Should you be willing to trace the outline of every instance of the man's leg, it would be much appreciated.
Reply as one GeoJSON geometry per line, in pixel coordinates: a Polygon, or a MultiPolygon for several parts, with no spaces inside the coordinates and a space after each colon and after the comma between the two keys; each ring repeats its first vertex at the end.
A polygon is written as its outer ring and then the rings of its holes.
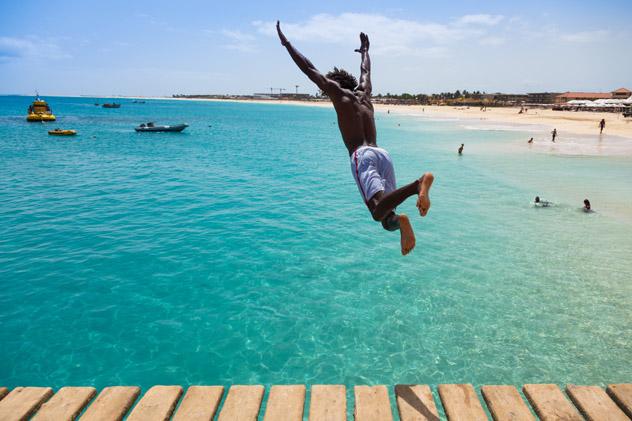
{"type": "Polygon", "coordinates": [[[434,178],[431,173],[426,173],[421,179],[393,191],[386,195],[382,192],[378,192],[371,198],[367,204],[372,214],[373,218],[377,221],[381,221],[383,228],[390,231],[400,230],[401,253],[405,255],[412,251],[416,244],[414,233],[408,217],[404,214],[397,215],[394,211],[395,208],[409,197],[418,194],[417,206],[421,216],[425,216],[430,208],[430,202],[428,198],[428,193],[434,178]]]}
{"type": "Polygon", "coordinates": [[[392,211],[409,197],[418,194],[417,206],[421,216],[425,216],[430,208],[430,202],[428,196],[429,190],[433,182],[434,178],[431,173],[426,173],[421,178],[407,185],[397,189],[385,195],[381,191],[371,198],[367,204],[372,214],[373,218],[377,221],[383,221],[392,211]]]}
{"type": "Polygon", "coordinates": [[[400,230],[400,239],[402,255],[405,255],[414,249],[416,242],[414,233],[408,217],[404,214],[397,215],[394,211],[391,211],[381,222],[384,229],[391,231],[400,230]]]}

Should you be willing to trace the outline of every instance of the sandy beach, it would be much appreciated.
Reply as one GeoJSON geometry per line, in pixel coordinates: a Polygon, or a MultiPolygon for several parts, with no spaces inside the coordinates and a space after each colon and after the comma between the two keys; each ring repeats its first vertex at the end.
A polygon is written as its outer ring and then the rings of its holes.
{"type": "Polygon", "coordinates": [[[525,113],[519,114],[520,107],[499,107],[487,108],[485,112],[476,107],[422,106],[394,106],[380,105],[375,108],[381,110],[388,109],[392,112],[423,116],[442,118],[461,118],[495,123],[518,124],[541,126],[545,126],[549,129],[557,128],[558,133],[572,133],[578,135],[592,135],[599,134],[598,122],[602,119],[606,119],[606,128],[603,135],[613,135],[632,139],[632,118],[624,118],[621,113],[597,112],[554,111],[549,109],[530,109],[525,113]]]}

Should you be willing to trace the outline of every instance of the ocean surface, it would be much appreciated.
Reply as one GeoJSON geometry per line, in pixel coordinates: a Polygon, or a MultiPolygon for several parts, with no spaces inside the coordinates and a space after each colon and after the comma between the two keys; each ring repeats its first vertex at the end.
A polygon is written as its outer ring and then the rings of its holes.
{"type": "Polygon", "coordinates": [[[420,219],[411,198],[399,210],[411,215],[418,246],[408,257],[400,254],[398,233],[387,232],[371,219],[351,176],[349,159],[330,108],[280,105],[152,100],[140,105],[124,98],[121,109],[105,109],[92,105],[105,99],[48,97],[58,122],[45,124],[24,121],[30,97],[0,97],[0,382],[3,386],[152,384],[307,383],[375,384],[424,383],[520,384],[534,382],[597,384],[632,381],[632,157],[561,155],[527,147],[528,132],[521,130],[469,130],[466,123],[377,114],[378,144],[391,152],[400,185],[431,171],[436,175],[429,216],[420,219]],[[148,121],[191,124],[182,134],[134,133],[133,126],[148,121]],[[80,135],[70,138],[48,137],[47,130],[57,127],[77,129],[80,135]],[[555,203],[551,208],[534,208],[531,203],[536,194],[555,203]],[[597,212],[588,215],[579,209],[587,196],[597,212]],[[465,144],[463,157],[455,153],[460,143],[465,144]]]}

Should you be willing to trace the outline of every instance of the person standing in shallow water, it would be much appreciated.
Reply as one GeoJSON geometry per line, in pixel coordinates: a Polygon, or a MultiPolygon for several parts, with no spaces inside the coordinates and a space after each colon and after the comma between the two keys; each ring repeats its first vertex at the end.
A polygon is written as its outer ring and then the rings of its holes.
{"type": "Polygon", "coordinates": [[[373,106],[371,100],[372,87],[371,80],[371,64],[369,54],[369,40],[366,34],[360,33],[361,47],[355,51],[361,54],[361,73],[359,82],[350,74],[344,70],[336,68],[325,75],[321,74],[312,63],[292,46],[283,33],[277,20],[276,28],[280,40],[299,69],[327,95],[332,102],[337,114],[340,132],[350,156],[351,171],[362,197],[374,220],[381,222],[383,228],[389,231],[400,230],[401,253],[406,256],[415,246],[415,236],[409,218],[404,214],[396,214],[395,209],[410,196],[417,196],[416,205],[422,217],[426,216],[430,208],[429,191],[434,179],[433,174],[427,171],[419,179],[397,189],[393,164],[387,151],[377,146],[373,106]]]}
{"type": "Polygon", "coordinates": [[[604,129],[606,125],[605,119],[602,119],[599,124],[600,130],[600,134],[602,134],[604,129]]]}
{"type": "Polygon", "coordinates": [[[458,154],[461,155],[462,155],[463,150],[464,146],[464,144],[460,144],[462,145],[458,148],[458,154]]]}
{"type": "Polygon", "coordinates": [[[552,136],[552,142],[555,142],[555,140],[557,136],[557,131],[554,127],[554,130],[551,132],[552,136]]]}

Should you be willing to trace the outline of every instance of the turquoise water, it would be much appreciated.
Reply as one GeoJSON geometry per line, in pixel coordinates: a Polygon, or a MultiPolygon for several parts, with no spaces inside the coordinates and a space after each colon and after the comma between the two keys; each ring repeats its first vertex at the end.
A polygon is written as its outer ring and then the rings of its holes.
{"type": "MultiPolygon", "coordinates": [[[[95,107],[91,98],[47,98],[60,119],[55,124],[26,124],[23,116],[32,97],[0,97],[0,382],[7,386],[26,385],[194,384],[259,383],[509,383],[546,382],[599,384],[632,380],[632,186],[631,157],[576,157],[535,152],[523,146],[527,132],[466,130],[456,122],[440,122],[383,114],[378,116],[378,143],[391,152],[400,184],[431,170],[437,175],[428,218],[412,217],[419,244],[410,256],[400,256],[398,234],[385,232],[369,217],[351,175],[332,109],[275,105],[157,101],[137,105],[126,99],[118,111],[95,107]],[[151,119],[160,123],[188,122],[191,126],[181,134],[136,134],[132,126],[151,119]],[[52,138],[45,133],[54,127],[78,129],[76,138],[52,138]],[[553,208],[535,209],[529,204],[536,193],[557,204],[553,208]],[[584,197],[590,197],[597,212],[588,215],[578,210],[584,197]],[[466,144],[462,158],[454,153],[461,142],[466,144]]],[[[415,216],[414,199],[401,206],[401,210],[415,216]]]]}

